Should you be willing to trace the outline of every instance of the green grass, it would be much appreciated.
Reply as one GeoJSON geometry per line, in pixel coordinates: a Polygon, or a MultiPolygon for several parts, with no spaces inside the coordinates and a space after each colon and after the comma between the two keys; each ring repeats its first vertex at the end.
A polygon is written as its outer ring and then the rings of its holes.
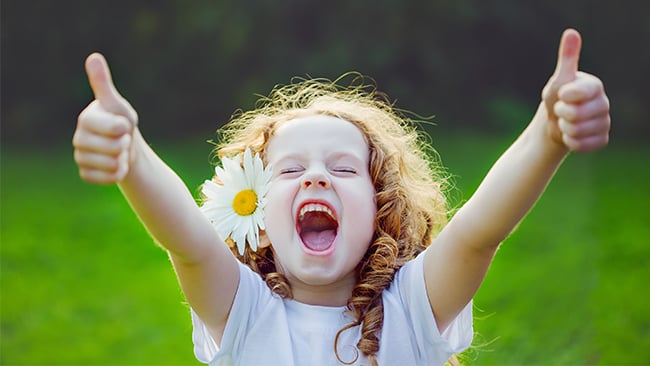
{"type": "MultiPolygon", "coordinates": [[[[116,188],[87,185],[79,181],[69,148],[36,151],[3,147],[1,198],[1,333],[0,364],[15,365],[75,364],[80,365],[197,365],[192,353],[190,314],[165,253],[154,245],[116,188]]],[[[607,150],[591,155],[571,155],[535,209],[501,248],[486,279],[475,300],[477,337],[473,349],[466,355],[465,363],[480,365],[515,364],[644,364],[650,363],[650,306],[645,283],[650,279],[650,224],[647,162],[650,148],[613,143],[607,150]]],[[[480,136],[445,135],[434,139],[464,198],[468,197],[497,156],[509,143],[508,139],[480,136]]],[[[155,147],[193,189],[212,173],[207,157],[210,147],[199,139],[190,143],[155,147]]]]}
{"type": "MultiPolygon", "coordinates": [[[[161,249],[155,246],[116,188],[84,184],[79,179],[69,149],[54,151],[3,151],[2,172],[2,340],[0,354],[0,364],[75,364],[152,365],[197,364],[192,355],[191,328],[189,314],[167,256],[161,249]]],[[[201,152],[202,158],[194,164],[202,163],[204,175],[210,175],[206,152],[201,152]]],[[[191,152],[183,152],[182,156],[192,158],[191,152]]],[[[199,180],[190,184],[198,187],[199,180]]]]}
{"type": "MultiPolygon", "coordinates": [[[[650,274],[650,216],[648,212],[650,171],[647,167],[650,149],[614,141],[608,149],[592,154],[570,156],[531,213],[501,247],[483,285],[475,297],[476,313],[475,328],[477,335],[473,348],[466,356],[466,363],[481,365],[525,364],[529,365],[650,364],[650,298],[646,289],[650,274]]],[[[469,197],[492,162],[510,141],[476,136],[463,140],[441,141],[440,151],[451,172],[457,175],[457,182],[465,198],[469,197]]]]}

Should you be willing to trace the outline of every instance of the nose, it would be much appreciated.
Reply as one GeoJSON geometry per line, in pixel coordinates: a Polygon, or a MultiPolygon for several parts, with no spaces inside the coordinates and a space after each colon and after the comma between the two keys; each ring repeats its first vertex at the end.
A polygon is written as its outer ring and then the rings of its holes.
{"type": "Polygon", "coordinates": [[[303,189],[310,188],[318,188],[329,189],[331,184],[329,177],[321,171],[312,170],[305,173],[302,180],[301,185],[303,189]]]}

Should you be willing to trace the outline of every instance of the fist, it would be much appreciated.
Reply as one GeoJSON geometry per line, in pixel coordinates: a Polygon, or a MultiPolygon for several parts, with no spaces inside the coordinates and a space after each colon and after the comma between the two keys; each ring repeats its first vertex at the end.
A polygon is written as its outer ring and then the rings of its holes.
{"type": "Polygon", "coordinates": [[[609,111],[609,102],[600,79],[592,75],[578,71],[578,64],[581,47],[581,38],[579,33],[571,28],[563,33],[559,48],[557,65],[553,74],[542,92],[543,105],[547,114],[549,135],[553,141],[564,145],[572,151],[585,152],[596,150],[608,144],[611,121],[609,111]]]}
{"type": "Polygon", "coordinates": [[[138,120],[137,114],[130,104],[118,93],[113,83],[107,62],[101,54],[95,53],[86,58],[85,68],[95,99],[79,115],[75,132],[73,137],[74,157],[79,169],[80,178],[88,182],[102,184],[117,183],[124,179],[129,171],[129,167],[133,159],[133,138],[138,120]]]}

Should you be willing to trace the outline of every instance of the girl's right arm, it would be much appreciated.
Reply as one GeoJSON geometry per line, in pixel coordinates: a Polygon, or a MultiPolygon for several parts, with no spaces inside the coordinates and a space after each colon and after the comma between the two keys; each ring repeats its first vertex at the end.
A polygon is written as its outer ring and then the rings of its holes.
{"type": "Polygon", "coordinates": [[[86,61],[86,69],[91,87],[96,99],[81,112],[73,139],[75,161],[78,165],[80,175],[85,181],[101,184],[117,183],[125,197],[153,238],[169,252],[185,296],[193,309],[209,327],[216,341],[220,340],[239,281],[239,272],[236,260],[227,246],[201,212],[188,189],[181,180],[150,148],[138,130],[136,112],[114,87],[106,60],[99,54],[91,54],[86,61]]]}
{"type": "Polygon", "coordinates": [[[501,156],[492,167],[473,195],[460,209],[436,238],[425,258],[425,279],[428,297],[440,331],[444,330],[475,294],[483,280],[500,243],[508,236],[532,208],[569,152],[589,152],[603,147],[608,144],[610,127],[609,102],[601,80],[594,76],[579,71],[578,66],[581,47],[581,37],[577,31],[570,29],[563,33],[558,51],[558,60],[555,71],[545,86],[539,107],[531,122],[521,135],[501,156]]]}

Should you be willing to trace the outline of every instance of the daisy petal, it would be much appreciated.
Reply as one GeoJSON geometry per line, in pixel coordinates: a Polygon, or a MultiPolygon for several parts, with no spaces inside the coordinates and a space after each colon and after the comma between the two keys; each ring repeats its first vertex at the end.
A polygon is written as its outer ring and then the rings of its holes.
{"type": "Polygon", "coordinates": [[[201,210],[211,222],[217,232],[224,240],[230,237],[235,242],[239,253],[243,255],[247,241],[252,250],[257,250],[259,243],[259,230],[264,228],[264,207],[266,203],[265,196],[268,190],[272,173],[270,166],[265,167],[258,153],[252,154],[251,149],[246,149],[243,154],[243,168],[241,155],[230,158],[225,157],[221,159],[222,167],[215,167],[215,175],[222,184],[218,184],[211,180],[206,180],[202,188],[202,193],[206,198],[201,210]],[[241,215],[236,212],[233,203],[236,196],[244,190],[253,190],[257,198],[255,208],[252,214],[241,215]]]}

